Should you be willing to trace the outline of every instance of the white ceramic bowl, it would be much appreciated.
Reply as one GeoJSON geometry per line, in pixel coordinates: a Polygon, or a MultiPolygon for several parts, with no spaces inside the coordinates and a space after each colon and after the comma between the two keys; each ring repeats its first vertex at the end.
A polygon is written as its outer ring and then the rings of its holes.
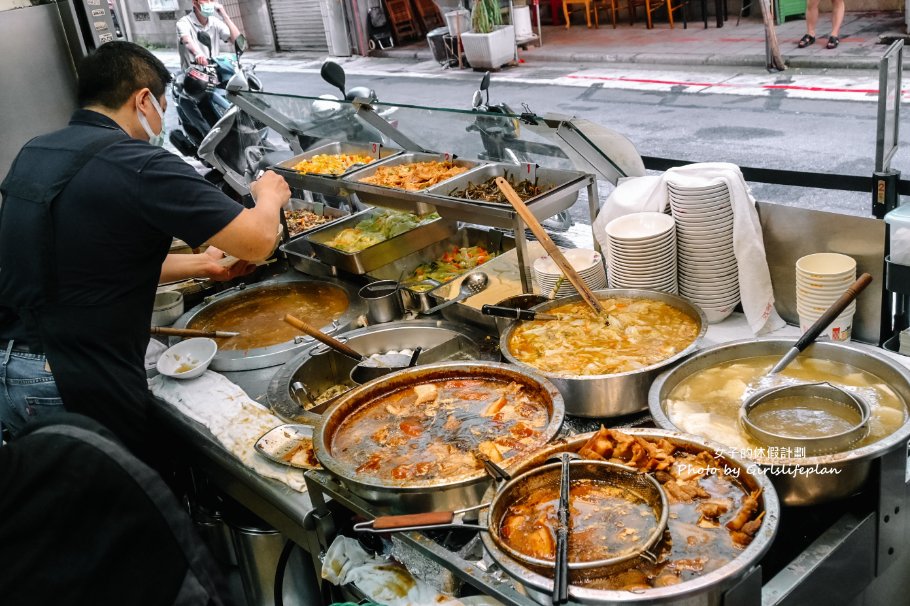
{"type": "Polygon", "coordinates": [[[153,311],[151,319],[151,325],[157,327],[171,326],[184,312],[184,300],[183,295],[180,291],[170,290],[156,293],[153,306],[153,311]]]}
{"type": "Polygon", "coordinates": [[[160,374],[179,379],[190,379],[202,375],[211,363],[217,351],[217,344],[213,339],[205,338],[192,338],[180,342],[166,350],[158,360],[157,369],[160,374]]]}
{"type": "Polygon", "coordinates": [[[673,230],[675,223],[673,217],[658,212],[642,212],[625,215],[617,218],[606,225],[606,233],[612,239],[628,241],[640,241],[662,235],[673,230]]]}

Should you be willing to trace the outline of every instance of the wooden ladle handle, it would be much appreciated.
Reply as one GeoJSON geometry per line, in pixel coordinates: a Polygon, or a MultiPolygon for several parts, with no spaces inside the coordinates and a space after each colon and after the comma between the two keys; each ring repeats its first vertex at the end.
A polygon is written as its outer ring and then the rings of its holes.
{"type": "Polygon", "coordinates": [[[498,176],[495,181],[497,185],[518,214],[561,270],[583,299],[598,315],[605,311],[596,297],[549,236],[531,211],[514,190],[507,180],[498,176]]]}
{"type": "Polygon", "coordinates": [[[372,526],[374,530],[392,530],[400,528],[406,528],[418,526],[433,526],[451,524],[454,518],[454,513],[450,511],[444,511],[440,512],[433,512],[388,516],[382,516],[375,519],[372,526]]]}
{"type": "Polygon", "coordinates": [[[365,358],[359,353],[344,343],[328,335],[304,321],[288,313],[284,318],[284,321],[326,345],[345,355],[361,362],[365,358]]]}

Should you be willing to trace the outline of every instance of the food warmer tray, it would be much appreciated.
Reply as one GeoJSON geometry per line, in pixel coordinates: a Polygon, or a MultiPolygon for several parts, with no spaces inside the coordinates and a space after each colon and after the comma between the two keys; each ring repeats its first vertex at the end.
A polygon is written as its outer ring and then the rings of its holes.
{"type": "MultiPolygon", "coordinates": [[[[335,142],[320,146],[281,162],[274,166],[273,170],[281,174],[290,181],[298,176],[308,176],[325,178],[334,180],[361,169],[368,165],[359,164],[353,165],[341,174],[321,173],[302,173],[294,169],[295,165],[304,160],[310,159],[317,155],[337,155],[341,154],[374,156],[370,145],[344,142],[335,142]]],[[[389,147],[380,147],[379,161],[402,153],[400,149],[389,147]]],[[[377,161],[373,160],[370,164],[377,161]]]]}
{"type": "Polygon", "coordinates": [[[282,249],[290,255],[309,256],[305,246],[309,245],[317,258],[324,263],[353,274],[361,275],[376,269],[452,235],[456,228],[455,224],[442,218],[420,225],[411,230],[355,253],[348,253],[331,247],[325,244],[345,229],[354,227],[362,221],[378,215],[383,211],[371,208],[325,226],[312,230],[301,239],[293,241],[282,249]]]}
{"type": "MultiPolygon", "coordinates": [[[[289,239],[294,240],[316,229],[326,227],[338,219],[350,216],[351,212],[331,207],[321,202],[310,202],[303,200],[292,198],[288,205],[290,210],[307,210],[319,216],[324,216],[329,218],[328,222],[307,229],[293,236],[290,236],[290,231],[288,228],[289,239]]],[[[285,223],[287,219],[285,215],[285,223]]]]}
{"type": "MultiPolygon", "coordinates": [[[[413,163],[434,161],[442,162],[446,157],[442,154],[415,152],[407,152],[371,164],[358,170],[346,174],[343,179],[347,189],[356,193],[359,200],[366,204],[406,210],[414,210],[421,214],[435,210],[432,204],[432,200],[425,194],[428,189],[415,192],[395,188],[362,183],[359,180],[373,176],[380,167],[395,166],[413,163]]],[[[455,158],[450,161],[458,166],[466,167],[469,171],[481,165],[478,161],[455,158]]],[[[449,179],[440,183],[445,184],[453,179],[449,179]]]]}
{"type": "MultiPolygon", "coordinates": [[[[375,270],[368,272],[368,276],[377,280],[398,280],[401,275],[405,281],[418,266],[437,260],[454,246],[463,247],[481,246],[498,255],[486,263],[494,260],[501,254],[513,249],[515,245],[514,239],[506,236],[501,231],[471,226],[463,226],[450,237],[432,244],[375,270]]],[[[401,291],[409,308],[426,310],[435,305],[427,292],[417,292],[402,286],[401,291]]],[[[465,271],[463,275],[475,271],[481,271],[485,263],[472,270],[465,271]]]]}
{"type": "MultiPolygon", "coordinates": [[[[479,210],[513,212],[512,206],[508,203],[487,202],[452,196],[452,192],[466,188],[470,183],[479,184],[496,177],[503,177],[517,183],[524,179],[523,166],[503,163],[492,163],[484,165],[427,189],[426,193],[434,198],[441,198],[452,204],[438,204],[438,211],[443,217],[464,221],[476,221],[479,210]]],[[[526,200],[525,203],[539,221],[548,218],[573,206],[577,200],[579,192],[588,182],[586,173],[538,167],[535,172],[539,184],[550,187],[547,191],[526,200]]],[[[512,227],[511,223],[503,227],[512,227]]]]}

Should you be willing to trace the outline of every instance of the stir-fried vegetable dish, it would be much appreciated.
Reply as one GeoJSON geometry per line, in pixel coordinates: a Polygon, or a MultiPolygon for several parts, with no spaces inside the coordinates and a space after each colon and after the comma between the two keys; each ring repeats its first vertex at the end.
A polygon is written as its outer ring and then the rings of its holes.
{"type": "Polygon", "coordinates": [[[318,154],[310,158],[302,161],[293,166],[296,172],[307,173],[326,174],[335,175],[342,174],[355,164],[367,164],[375,160],[373,157],[362,154],[318,154]]]}
{"type": "Polygon", "coordinates": [[[429,279],[441,283],[447,282],[478,266],[495,257],[495,253],[488,252],[483,246],[462,247],[454,246],[438,259],[431,262],[422,264],[416,268],[412,274],[405,280],[405,284],[415,284],[414,291],[426,286],[425,290],[432,289],[432,285],[417,285],[416,283],[429,279]]]}
{"type": "Polygon", "coordinates": [[[544,430],[550,418],[547,405],[535,398],[520,383],[488,379],[469,379],[465,378],[423,382],[379,396],[346,418],[335,432],[331,446],[332,455],[361,475],[388,480],[439,480],[477,472],[483,468],[476,455],[481,454],[499,462],[541,445],[545,440],[544,430]]]}
{"type": "Polygon", "coordinates": [[[387,166],[380,166],[372,175],[358,180],[364,183],[412,191],[422,190],[463,173],[467,171],[467,167],[458,165],[450,161],[441,162],[437,161],[429,161],[387,166]]]}
{"type": "Polygon", "coordinates": [[[553,308],[548,312],[558,316],[559,320],[522,322],[514,330],[509,341],[509,350],[518,360],[546,372],[580,375],[599,375],[620,373],[644,368],[671,357],[691,344],[699,334],[698,322],[686,313],[661,301],[635,298],[600,298],[605,313],[600,317],[596,316],[584,302],[580,301],[553,308]]]}
{"type": "Polygon", "coordinates": [[[284,210],[290,236],[291,238],[313,228],[331,221],[335,219],[323,215],[319,215],[309,210],[284,210]]]}
{"type": "MultiPolygon", "coordinates": [[[[479,184],[469,182],[466,188],[452,190],[448,196],[459,198],[465,198],[473,200],[505,204],[510,204],[496,183],[495,176],[479,184]]],[[[540,185],[538,179],[531,181],[526,179],[516,182],[510,174],[506,179],[522,200],[526,201],[551,189],[553,185],[540,185]]]]}
{"type": "Polygon", "coordinates": [[[385,211],[359,223],[353,228],[347,228],[338,233],[335,237],[325,243],[327,246],[351,253],[358,252],[411,230],[421,225],[439,219],[438,213],[431,213],[422,217],[412,213],[392,211],[385,211]]]}

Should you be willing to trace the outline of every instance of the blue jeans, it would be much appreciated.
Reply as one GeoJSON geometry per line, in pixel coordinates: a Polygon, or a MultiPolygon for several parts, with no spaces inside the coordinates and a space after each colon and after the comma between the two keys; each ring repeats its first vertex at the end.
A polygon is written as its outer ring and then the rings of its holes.
{"type": "Polygon", "coordinates": [[[41,416],[65,411],[52,374],[46,370],[46,362],[44,354],[33,354],[14,351],[14,341],[8,341],[0,350],[0,422],[14,437],[29,421],[41,416]]]}

